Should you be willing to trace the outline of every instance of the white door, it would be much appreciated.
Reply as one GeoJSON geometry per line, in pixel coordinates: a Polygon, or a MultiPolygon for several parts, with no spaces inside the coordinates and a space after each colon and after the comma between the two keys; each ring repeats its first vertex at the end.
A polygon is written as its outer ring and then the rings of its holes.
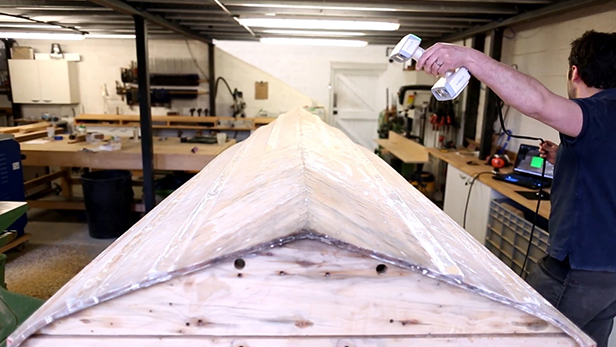
{"type": "Polygon", "coordinates": [[[37,61],[35,60],[26,60],[10,59],[9,64],[13,102],[18,103],[42,103],[41,94],[41,86],[39,77],[37,61]]]}
{"type": "Polygon", "coordinates": [[[386,71],[386,66],[369,64],[361,66],[356,64],[351,66],[332,66],[332,102],[330,124],[343,131],[354,142],[372,150],[375,146],[374,140],[377,136],[379,112],[386,108],[386,93],[381,84],[380,79],[386,71]]]}

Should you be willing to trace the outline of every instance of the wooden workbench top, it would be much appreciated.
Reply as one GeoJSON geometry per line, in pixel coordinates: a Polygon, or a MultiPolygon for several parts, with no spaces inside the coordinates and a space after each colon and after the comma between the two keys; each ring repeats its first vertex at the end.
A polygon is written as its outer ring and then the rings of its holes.
{"type": "MultiPolygon", "coordinates": [[[[71,167],[83,167],[104,169],[142,170],[141,153],[141,143],[126,139],[122,139],[122,149],[114,151],[98,151],[99,145],[88,144],[84,142],[74,143],[68,143],[66,136],[63,140],[44,143],[37,143],[37,141],[30,141],[21,143],[21,152],[27,157],[23,162],[23,166],[48,166],[71,167]],[[94,152],[83,151],[86,149],[94,152]]],[[[236,143],[235,139],[228,140],[224,145],[208,144],[181,143],[179,138],[168,138],[164,141],[159,138],[155,138],[153,143],[154,155],[154,168],[160,170],[198,171],[219,154],[236,143]]]]}
{"type": "Polygon", "coordinates": [[[374,141],[379,145],[407,164],[417,164],[429,162],[429,156],[425,147],[418,143],[394,132],[390,130],[388,139],[375,139],[374,141]]]}
{"type": "MultiPolygon", "coordinates": [[[[444,161],[468,175],[474,176],[479,173],[492,171],[492,167],[479,160],[477,157],[469,155],[463,155],[456,152],[443,152],[435,148],[427,148],[428,153],[434,157],[444,161]]],[[[536,191],[493,179],[491,174],[483,174],[477,179],[482,183],[534,212],[538,201],[526,199],[515,191],[536,191]]],[[[549,200],[543,200],[540,207],[539,214],[546,219],[549,218],[551,204],[549,200]]],[[[509,171],[503,170],[504,174],[509,171]]]]}

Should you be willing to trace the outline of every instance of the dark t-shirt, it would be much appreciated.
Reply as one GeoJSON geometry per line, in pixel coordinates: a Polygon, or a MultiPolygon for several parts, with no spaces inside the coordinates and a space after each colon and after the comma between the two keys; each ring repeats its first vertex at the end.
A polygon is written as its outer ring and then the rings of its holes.
{"type": "Polygon", "coordinates": [[[560,134],[561,141],[557,154],[551,198],[552,207],[549,223],[550,234],[549,239],[549,255],[559,260],[564,260],[568,255],[571,268],[579,270],[616,272],[616,89],[607,89],[588,98],[572,100],[581,107],[583,114],[583,125],[580,134],[574,138],[560,134]]]}

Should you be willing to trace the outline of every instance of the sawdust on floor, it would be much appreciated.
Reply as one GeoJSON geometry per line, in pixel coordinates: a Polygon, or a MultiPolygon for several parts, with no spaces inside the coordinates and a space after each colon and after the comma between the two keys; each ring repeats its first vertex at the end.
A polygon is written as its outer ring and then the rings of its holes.
{"type": "Polygon", "coordinates": [[[24,232],[32,234],[32,236],[24,251],[10,250],[7,254],[6,274],[5,280],[9,291],[46,300],[52,296],[78,273],[100,253],[112,243],[113,239],[102,240],[91,238],[88,233],[88,229],[83,213],[76,212],[41,210],[32,210],[28,212],[29,221],[24,232]]]}
{"type": "Polygon", "coordinates": [[[83,246],[65,245],[57,245],[31,244],[23,255],[13,260],[9,264],[6,279],[9,291],[46,300],[52,296],[92,260],[83,246]]]}

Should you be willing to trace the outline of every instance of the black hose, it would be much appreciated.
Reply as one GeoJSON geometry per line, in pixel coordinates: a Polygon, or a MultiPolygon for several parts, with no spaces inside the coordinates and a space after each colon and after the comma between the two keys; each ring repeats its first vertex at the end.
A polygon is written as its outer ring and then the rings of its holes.
{"type": "MultiPolygon", "coordinates": [[[[533,239],[540,207],[543,190],[547,157],[543,162],[539,188],[538,195],[537,204],[535,212],[533,219],[532,226],[529,238],[529,241],[524,259],[520,272],[520,276],[524,279],[526,278],[525,272],[525,268],[529,258],[529,254],[533,239]]],[[[541,144],[546,143],[542,138],[526,136],[514,135],[510,131],[506,129],[504,122],[504,118],[502,112],[502,108],[498,106],[498,113],[501,129],[501,131],[506,133],[510,137],[520,139],[540,141],[541,144]]]]}
{"type": "Polygon", "coordinates": [[[218,86],[220,81],[222,80],[226,86],[230,94],[233,98],[235,101],[235,96],[229,85],[226,80],[222,77],[218,77],[216,80],[215,85],[215,97],[217,96],[218,86]]]}

